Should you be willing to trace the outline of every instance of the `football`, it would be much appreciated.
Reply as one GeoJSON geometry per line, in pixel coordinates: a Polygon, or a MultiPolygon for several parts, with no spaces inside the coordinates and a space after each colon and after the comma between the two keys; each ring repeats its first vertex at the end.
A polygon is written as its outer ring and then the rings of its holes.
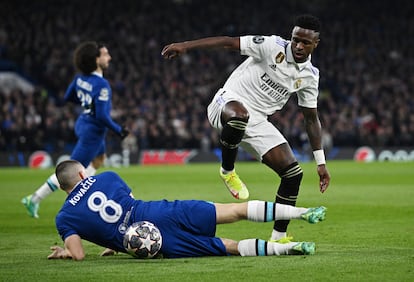
{"type": "Polygon", "coordinates": [[[146,221],[139,221],[141,222],[136,222],[129,226],[125,234],[123,243],[124,247],[128,253],[137,258],[145,259],[148,258],[152,258],[157,255],[161,248],[162,244],[162,237],[160,231],[153,223],[146,221]]]}

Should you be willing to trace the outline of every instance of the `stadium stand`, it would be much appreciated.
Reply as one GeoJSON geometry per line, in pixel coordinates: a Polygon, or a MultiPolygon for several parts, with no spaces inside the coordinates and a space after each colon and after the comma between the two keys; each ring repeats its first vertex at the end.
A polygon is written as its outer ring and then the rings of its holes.
{"type": "MultiPolygon", "coordinates": [[[[79,109],[71,105],[63,105],[62,96],[73,75],[72,53],[76,45],[83,40],[96,40],[105,42],[109,47],[113,60],[106,76],[112,84],[114,118],[129,127],[133,133],[121,144],[116,135],[108,134],[108,151],[128,147],[133,153],[144,149],[175,148],[199,149],[208,150],[217,147],[217,136],[206,120],[206,107],[215,92],[235,66],[244,59],[239,54],[209,51],[194,53],[179,60],[165,62],[160,55],[162,47],[171,42],[216,35],[275,34],[288,38],[293,17],[302,13],[311,13],[320,17],[323,25],[320,45],[313,57],[313,62],[321,71],[319,110],[324,130],[326,146],[354,147],[363,145],[378,146],[406,146],[414,144],[414,58],[411,49],[414,38],[414,5],[411,0],[391,1],[336,1],[334,5],[328,0],[266,1],[207,1],[196,0],[118,1],[97,0],[91,1],[72,0],[14,1],[2,1],[0,12],[0,71],[11,71],[30,81],[34,87],[34,91],[23,91],[17,88],[7,91],[0,86],[0,151],[30,151],[41,149],[51,152],[59,151],[70,152],[75,141],[73,126],[79,109]]],[[[295,148],[304,148],[307,144],[301,115],[297,111],[295,99],[291,99],[287,107],[270,118],[285,135],[295,148]]]]}

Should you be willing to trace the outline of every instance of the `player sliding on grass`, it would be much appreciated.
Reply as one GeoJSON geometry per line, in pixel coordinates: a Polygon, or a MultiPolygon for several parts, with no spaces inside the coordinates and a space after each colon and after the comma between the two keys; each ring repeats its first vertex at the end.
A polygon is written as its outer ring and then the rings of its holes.
{"type": "MultiPolygon", "coordinates": [[[[80,44],[75,51],[74,56],[74,61],[76,68],[82,73],[76,75],[66,91],[64,99],[80,105],[83,107],[83,113],[78,117],[75,127],[75,132],[78,140],[74,149],[71,155],[71,159],[78,160],[86,167],[89,175],[94,175],[97,169],[104,164],[106,146],[105,140],[108,129],[110,129],[119,135],[123,140],[130,132],[112,120],[110,114],[112,106],[112,92],[109,83],[103,76],[104,71],[108,68],[111,57],[106,46],[92,41],[88,41],[80,44]]],[[[21,200],[31,217],[38,218],[39,202],[58,189],[59,184],[54,174],[31,195],[25,197],[21,200]]]]}
{"type": "Polygon", "coordinates": [[[126,252],[123,246],[123,236],[128,226],[135,222],[144,221],[149,221],[155,224],[161,232],[163,243],[160,251],[164,257],[169,258],[236,255],[249,256],[311,254],[315,253],[315,244],[311,242],[292,242],[284,244],[257,239],[246,239],[239,242],[229,239],[215,237],[217,224],[230,223],[242,220],[248,220],[258,222],[265,222],[277,219],[282,220],[301,219],[313,224],[325,219],[326,207],[310,208],[303,208],[263,201],[251,201],[240,203],[220,204],[194,200],[170,201],[145,201],[133,199],[131,190],[121,178],[113,172],[104,172],[95,176],[88,176],[84,167],[78,161],[70,160],[60,163],[56,168],[56,175],[62,189],[67,192],[68,196],[62,208],[56,217],[56,227],[64,242],[64,247],[53,246],[49,259],[68,258],[79,260],[84,259],[84,251],[81,241],[83,239],[118,252],[126,252]]]}
{"type": "MultiPolygon", "coordinates": [[[[164,47],[161,54],[164,58],[169,59],[175,58],[189,51],[199,49],[214,49],[235,50],[248,57],[230,76],[222,88],[218,90],[207,110],[209,120],[213,127],[220,131],[220,141],[222,149],[222,159],[220,175],[226,186],[234,197],[238,199],[248,199],[250,191],[235,172],[235,162],[239,145],[256,157],[278,174],[281,180],[276,196],[276,203],[285,204],[295,206],[303,173],[287,141],[275,126],[267,120],[269,116],[282,109],[292,94],[296,93],[299,106],[303,113],[305,125],[317,166],[317,172],[319,176],[319,188],[322,193],[327,189],[330,181],[330,175],[327,169],[321,139],[321,126],[317,111],[317,104],[319,77],[319,70],[311,64],[311,54],[319,43],[320,23],[317,18],[307,15],[296,17],[290,41],[284,39],[278,36],[270,36],[212,37],[170,44],[164,47]]],[[[289,221],[277,219],[275,223],[271,238],[277,240],[285,238],[289,221]]]]}

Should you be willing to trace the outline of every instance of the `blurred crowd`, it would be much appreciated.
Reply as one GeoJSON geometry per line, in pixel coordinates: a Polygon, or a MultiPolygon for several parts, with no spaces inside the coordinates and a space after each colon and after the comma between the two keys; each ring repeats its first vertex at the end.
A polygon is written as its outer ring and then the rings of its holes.
{"type": "MultiPolygon", "coordinates": [[[[92,40],[105,42],[112,56],[110,67],[104,76],[111,82],[113,93],[113,118],[131,129],[132,134],[121,143],[116,134],[109,134],[107,142],[109,151],[127,148],[133,152],[145,149],[174,148],[178,149],[191,148],[209,150],[218,146],[217,135],[206,120],[206,108],[211,98],[236,66],[245,59],[239,53],[213,50],[193,52],[173,61],[166,61],[160,55],[163,46],[172,42],[217,35],[276,34],[289,39],[294,16],[304,13],[314,14],[322,20],[321,42],[312,57],[313,64],[319,68],[321,76],[320,85],[319,112],[324,131],[324,147],[351,147],[364,145],[377,146],[409,146],[414,144],[414,57],[411,49],[414,38],[414,5],[410,0],[392,1],[336,1],[334,5],[328,0],[243,1],[159,0],[123,1],[92,0],[88,1],[75,0],[7,1],[0,3],[0,71],[15,71],[35,84],[34,91],[10,90],[0,89],[0,151],[31,151],[39,149],[70,152],[76,140],[73,128],[80,109],[72,104],[65,104],[62,99],[66,88],[75,73],[72,61],[73,50],[81,41],[92,40]]],[[[307,143],[302,116],[297,107],[296,98],[292,97],[285,109],[268,118],[277,126],[296,149],[304,149],[307,143]]]]}

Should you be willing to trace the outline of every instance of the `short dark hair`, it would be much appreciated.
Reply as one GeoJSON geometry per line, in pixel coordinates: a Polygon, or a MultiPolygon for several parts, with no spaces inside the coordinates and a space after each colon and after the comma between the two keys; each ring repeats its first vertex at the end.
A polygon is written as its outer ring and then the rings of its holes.
{"type": "Polygon", "coordinates": [[[76,49],[74,53],[74,64],[77,69],[84,74],[89,74],[97,69],[96,58],[100,56],[100,49],[105,46],[94,41],[87,41],[80,44],[76,49]]]}
{"type": "Polygon", "coordinates": [[[306,29],[312,30],[316,32],[320,32],[321,27],[321,23],[319,19],[317,17],[310,15],[304,14],[306,15],[301,15],[296,17],[294,24],[296,26],[306,29]]]}
{"type": "Polygon", "coordinates": [[[74,181],[76,181],[76,177],[78,174],[78,170],[74,169],[77,168],[75,167],[82,166],[78,161],[74,160],[65,160],[67,161],[63,161],[56,166],[55,170],[55,174],[58,180],[60,186],[62,190],[67,190],[71,188],[73,188],[74,181]]]}

